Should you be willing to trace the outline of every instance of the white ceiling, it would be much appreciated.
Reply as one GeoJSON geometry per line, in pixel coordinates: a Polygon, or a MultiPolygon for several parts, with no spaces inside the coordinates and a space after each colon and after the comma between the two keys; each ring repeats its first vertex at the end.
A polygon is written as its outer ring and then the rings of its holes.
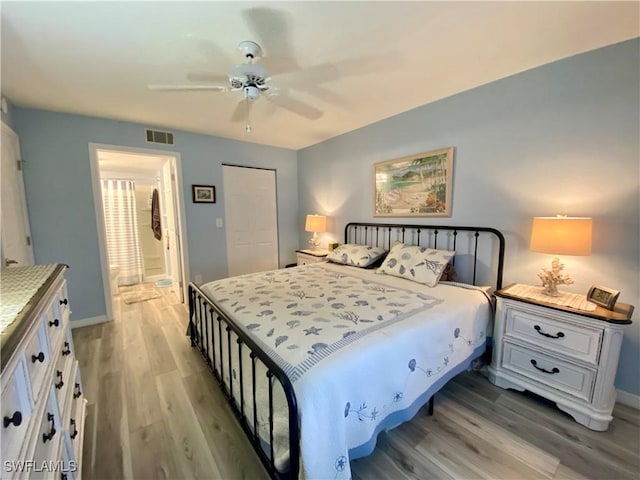
{"type": "Polygon", "coordinates": [[[192,131],[274,146],[299,149],[451,95],[556,60],[639,36],[640,2],[216,2],[2,2],[2,92],[14,105],[136,122],[151,126],[192,131]],[[241,94],[237,92],[157,92],[148,90],[147,84],[186,84],[217,80],[243,59],[236,45],[243,40],[257,41],[266,53],[261,63],[272,72],[272,84],[278,88],[281,100],[301,102],[310,108],[296,108],[307,117],[295,114],[261,97],[253,106],[251,114],[252,133],[246,134],[243,123],[229,121],[241,94]]]}

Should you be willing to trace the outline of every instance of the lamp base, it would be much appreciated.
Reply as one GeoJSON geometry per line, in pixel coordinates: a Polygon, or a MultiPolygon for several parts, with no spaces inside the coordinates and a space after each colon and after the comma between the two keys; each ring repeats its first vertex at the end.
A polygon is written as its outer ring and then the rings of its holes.
{"type": "Polygon", "coordinates": [[[543,294],[553,297],[556,297],[560,295],[557,286],[560,285],[566,285],[573,284],[574,282],[569,275],[560,273],[564,268],[564,264],[560,263],[559,257],[555,257],[552,261],[550,270],[543,267],[542,272],[538,274],[538,276],[542,282],[542,286],[544,287],[543,294]]]}
{"type": "Polygon", "coordinates": [[[309,241],[309,243],[311,246],[311,250],[317,250],[318,247],[320,243],[316,232],[314,232],[312,237],[309,241]]]}

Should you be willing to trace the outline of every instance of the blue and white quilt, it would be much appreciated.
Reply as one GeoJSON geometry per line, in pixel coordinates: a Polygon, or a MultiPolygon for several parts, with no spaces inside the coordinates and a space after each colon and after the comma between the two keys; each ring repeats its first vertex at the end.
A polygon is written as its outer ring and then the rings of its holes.
{"type": "MultiPolygon", "coordinates": [[[[242,325],[285,372],[292,381],[298,401],[300,414],[302,476],[309,479],[350,478],[349,460],[369,454],[373,450],[378,433],[410,419],[437,389],[484,350],[486,329],[490,313],[489,301],[483,291],[441,284],[433,288],[367,270],[325,263],[309,265],[224,279],[203,285],[202,290],[229,315],[242,325]]],[[[287,460],[285,418],[276,418],[276,429],[285,431],[275,433],[274,448],[279,465],[285,465],[287,460]]],[[[260,414],[262,425],[267,420],[260,414]]]]}

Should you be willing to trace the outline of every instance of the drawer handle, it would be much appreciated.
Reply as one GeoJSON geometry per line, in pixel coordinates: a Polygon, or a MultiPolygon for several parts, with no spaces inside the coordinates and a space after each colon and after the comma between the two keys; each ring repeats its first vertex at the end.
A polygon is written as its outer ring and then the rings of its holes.
{"type": "Polygon", "coordinates": [[[54,327],[52,326],[58,327],[59,325],[59,321],[57,318],[52,321],[49,321],[49,327],[54,327]]]}
{"type": "Polygon", "coordinates": [[[535,325],[534,328],[540,335],[550,338],[555,338],[553,339],[561,338],[565,336],[565,334],[561,331],[554,335],[541,331],[541,327],[539,325],[535,325]]]}
{"type": "Polygon", "coordinates": [[[71,427],[73,427],[73,433],[70,434],[70,437],[72,440],[75,439],[78,434],[78,431],[76,427],[76,423],[75,419],[71,418],[70,423],[71,427]]]}
{"type": "Polygon", "coordinates": [[[13,417],[4,416],[3,423],[5,428],[12,424],[16,427],[20,426],[22,422],[22,415],[20,411],[15,411],[12,416],[13,417]]]}
{"type": "Polygon", "coordinates": [[[556,367],[555,367],[550,371],[543,368],[537,366],[537,364],[536,360],[532,359],[530,360],[531,364],[538,370],[544,373],[551,374],[555,374],[559,373],[560,370],[556,367]]]}
{"type": "Polygon", "coordinates": [[[48,412],[47,416],[47,420],[52,422],[51,423],[51,427],[49,432],[47,433],[43,433],[42,437],[43,439],[43,443],[45,443],[50,440],[55,436],[56,432],[54,419],[54,415],[48,412]]]}
{"type": "Polygon", "coordinates": [[[62,351],[62,355],[65,356],[70,354],[71,353],[70,346],[69,342],[64,341],[64,347],[62,351]]]}
{"type": "Polygon", "coordinates": [[[59,383],[56,383],[55,386],[56,389],[61,389],[64,385],[64,383],[62,379],[63,375],[63,372],[59,370],[56,371],[56,376],[60,379],[59,383]]]}
{"type": "Polygon", "coordinates": [[[31,355],[32,363],[36,363],[36,361],[40,361],[38,362],[43,363],[45,359],[44,353],[41,350],[37,356],[35,355],[31,355]]]}
{"type": "Polygon", "coordinates": [[[60,305],[68,305],[68,299],[66,298],[64,299],[59,301],[60,305]]]}
{"type": "Polygon", "coordinates": [[[75,383],[75,391],[73,395],[74,400],[75,399],[79,398],[82,394],[81,390],[80,389],[80,385],[79,383],[75,383]]]}

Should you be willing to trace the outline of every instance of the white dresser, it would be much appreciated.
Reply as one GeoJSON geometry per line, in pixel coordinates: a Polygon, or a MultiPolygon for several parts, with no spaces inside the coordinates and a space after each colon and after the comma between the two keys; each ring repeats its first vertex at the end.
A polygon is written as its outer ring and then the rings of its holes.
{"type": "Polygon", "coordinates": [[[67,266],[54,264],[7,268],[0,271],[1,291],[1,360],[2,364],[1,383],[2,387],[0,406],[2,421],[0,444],[2,456],[2,479],[79,479],[81,475],[82,447],[86,402],[83,393],[80,373],[75,355],[69,322],[70,307],[64,275],[67,266]]]}
{"type": "Polygon", "coordinates": [[[625,325],[630,323],[633,306],[619,303],[614,312],[598,307],[594,312],[556,305],[511,294],[507,288],[496,292],[497,300],[492,363],[489,368],[489,380],[500,387],[531,391],[554,402],[562,410],[568,413],[579,423],[593,430],[607,431],[616,397],[614,384],[625,325]]]}

